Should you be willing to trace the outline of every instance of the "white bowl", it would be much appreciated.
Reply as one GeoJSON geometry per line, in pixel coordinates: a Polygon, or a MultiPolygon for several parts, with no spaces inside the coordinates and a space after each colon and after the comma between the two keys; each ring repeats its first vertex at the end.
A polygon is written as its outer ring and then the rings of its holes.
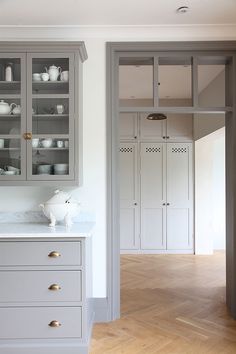
{"type": "Polygon", "coordinates": [[[66,170],[68,169],[68,164],[54,164],[53,167],[54,165],[54,170],[59,170],[57,171],[66,170]]]}
{"type": "Polygon", "coordinates": [[[33,138],[32,141],[32,146],[33,148],[37,148],[39,145],[39,138],[33,138]]]}
{"type": "Polygon", "coordinates": [[[16,175],[16,172],[14,171],[5,171],[4,170],[3,175],[16,175]]]}
{"type": "Polygon", "coordinates": [[[52,170],[52,165],[48,165],[44,164],[46,165],[41,164],[43,165],[38,165],[37,168],[37,174],[51,174],[52,170]]]}
{"type": "Polygon", "coordinates": [[[53,143],[53,140],[51,139],[43,139],[41,142],[42,147],[44,148],[48,148],[52,147],[53,143]]]}

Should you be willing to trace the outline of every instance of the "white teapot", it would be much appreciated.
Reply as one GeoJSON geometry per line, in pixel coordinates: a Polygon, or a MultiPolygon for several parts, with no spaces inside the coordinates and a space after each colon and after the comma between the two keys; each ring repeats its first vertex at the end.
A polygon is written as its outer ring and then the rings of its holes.
{"type": "Polygon", "coordinates": [[[3,100],[1,100],[0,103],[0,114],[5,115],[10,114],[12,110],[12,108],[15,104],[16,107],[16,104],[14,103],[10,104],[10,105],[6,102],[3,100]]]}
{"type": "Polygon", "coordinates": [[[57,67],[54,65],[50,66],[48,70],[46,66],[45,69],[46,71],[49,75],[49,80],[52,81],[57,81],[58,79],[59,74],[60,76],[61,71],[61,67],[57,67]]]}
{"type": "Polygon", "coordinates": [[[49,226],[53,227],[55,226],[57,221],[61,221],[64,220],[66,226],[71,226],[72,224],[72,218],[77,215],[78,215],[80,210],[79,203],[73,199],[72,198],[69,194],[59,190],[56,190],[54,196],[45,203],[44,204],[40,204],[41,209],[42,208],[45,215],[50,221],[50,222],[49,226]]]}

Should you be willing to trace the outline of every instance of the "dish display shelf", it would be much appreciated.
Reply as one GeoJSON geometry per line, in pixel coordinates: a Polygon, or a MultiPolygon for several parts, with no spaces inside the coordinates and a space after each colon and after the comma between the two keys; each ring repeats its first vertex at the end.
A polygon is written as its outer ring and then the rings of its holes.
{"type": "Polygon", "coordinates": [[[81,62],[86,59],[86,52],[83,44],[78,44],[82,48],[59,52],[58,47],[56,51],[35,50],[27,53],[0,53],[0,185],[6,185],[43,184],[52,185],[57,182],[63,185],[79,185],[82,167],[80,159],[81,153],[81,132],[80,128],[81,118],[79,111],[81,105],[80,98],[79,83],[81,67],[81,62]],[[10,66],[10,78],[8,72],[10,66]]]}

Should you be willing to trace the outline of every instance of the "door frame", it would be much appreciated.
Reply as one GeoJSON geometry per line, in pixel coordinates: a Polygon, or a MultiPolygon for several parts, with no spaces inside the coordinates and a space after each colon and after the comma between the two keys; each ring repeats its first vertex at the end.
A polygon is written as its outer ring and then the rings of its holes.
{"type": "MultiPolygon", "coordinates": [[[[118,73],[117,69],[119,56],[119,53],[125,54],[137,52],[143,54],[147,52],[165,52],[167,55],[176,52],[186,53],[190,56],[211,54],[232,57],[232,63],[226,73],[226,77],[228,84],[226,87],[226,104],[227,98],[231,98],[230,105],[232,109],[226,112],[226,195],[226,303],[233,318],[236,319],[236,207],[236,101],[236,41],[203,41],[201,42],[108,42],[106,45],[107,57],[106,70],[106,94],[107,113],[106,117],[107,143],[106,159],[107,163],[107,207],[106,211],[107,223],[107,285],[108,317],[111,321],[120,317],[120,254],[119,231],[119,129],[118,119],[119,117],[118,104],[118,73]]],[[[157,111],[154,107],[153,111],[157,111]]]]}

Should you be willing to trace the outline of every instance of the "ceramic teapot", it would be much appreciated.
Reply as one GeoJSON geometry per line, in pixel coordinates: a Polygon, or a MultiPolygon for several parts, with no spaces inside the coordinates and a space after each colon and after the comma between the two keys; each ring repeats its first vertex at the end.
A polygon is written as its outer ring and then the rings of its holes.
{"type": "Polygon", "coordinates": [[[12,108],[14,105],[14,109],[13,107],[12,110],[13,115],[16,115],[21,114],[21,106],[20,105],[16,105],[14,102],[12,105],[12,108]]]}
{"type": "Polygon", "coordinates": [[[49,226],[53,227],[55,226],[57,221],[61,221],[64,220],[65,224],[67,227],[72,225],[72,218],[77,215],[78,215],[80,210],[79,203],[73,199],[72,198],[69,194],[59,190],[56,190],[54,196],[48,200],[48,201],[43,204],[39,204],[42,209],[45,215],[50,221],[50,222],[49,226]]]}
{"type": "Polygon", "coordinates": [[[59,74],[60,76],[61,71],[61,67],[57,67],[54,65],[50,66],[48,70],[46,66],[45,69],[46,71],[49,75],[49,80],[52,81],[57,81],[59,74]]]}
{"type": "Polygon", "coordinates": [[[5,115],[10,114],[12,110],[12,108],[14,105],[17,106],[15,103],[10,104],[10,105],[6,102],[3,100],[1,100],[0,103],[0,114],[5,115]]]}

